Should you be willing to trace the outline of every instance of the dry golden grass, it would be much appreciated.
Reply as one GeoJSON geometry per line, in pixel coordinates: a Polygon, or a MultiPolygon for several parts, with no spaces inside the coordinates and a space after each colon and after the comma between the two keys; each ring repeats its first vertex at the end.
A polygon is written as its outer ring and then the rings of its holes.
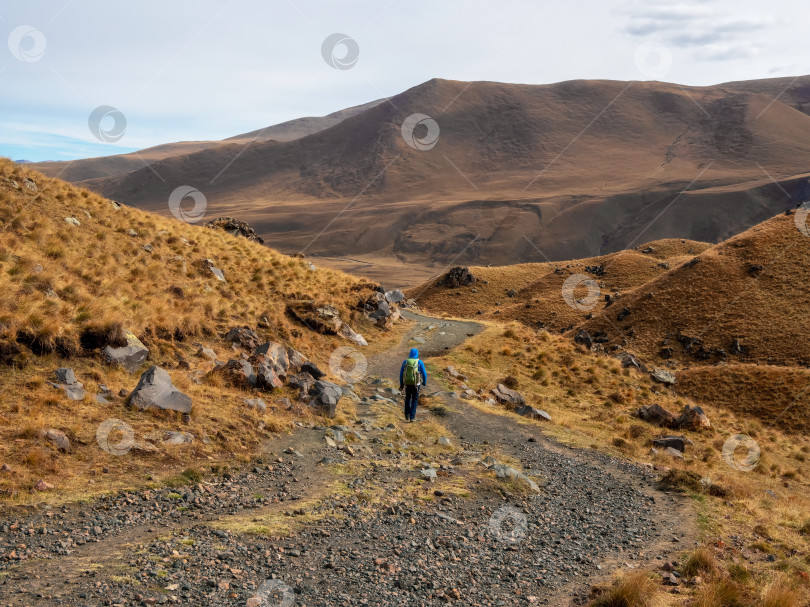
{"type": "Polygon", "coordinates": [[[616,580],[613,585],[603,591],[589,603],[589,607],[654,607],[658,602],[658,596],[659,586],[652,574],[646,571],[636,571],[624,575],[616,580]]]}
{"type": "MultiPolygon", "coordinates": [[[[685,557],[689,575],[699,571],[704,579],[727,569],[734,585],[745,579],[743,597],[757,593],[782,570],[801,581],[810,571],[810,535],[801,530],[810,528],[810,440],[802,434],[787,434],[776,427],[769,427],[739,411],[712,405],[703,406],[712,423],[711,430],[681,432],[695,443],[687,448],[684,461],[674,460],[663,453],[651,454],[652,438],[673,432],[644,423],[630,415],[636,408],[656,403],[675,413],[692,401],[656,384],[645,374],[621,367],[620,361],[603,354],[597,356],[572,342],[570,338],[530,329],[521,323],[487,323],[483,332],[448,354],[431,362],[439,368],[451,365],[471,379],[466,383],[475,391],[482,387],[485,393],[510,375],[529,405],[549,411],[553,424],[523,419],[501,407],[470,400],[471,405],[535,426],[562,442],[583,448],[592,448],[657,467],[692,498],[703,548],[685,557]],[[747,472],[730,467],[723,457],[723,446],[730,436],[740,433],[755,438],[761,450],[761,459],[753,471],[747,472]],[[733,534],[746,545],[741,549],[727,546],[728,535],[733,534]],[[773,563],[764,560],[764,547],[777,559],[773,563]],[[710,488],[699,481],[708,477],[713,484],[710,488]],[[760,534],[767,524],[767,540],[760,534]]],[[[713,594],[729,592],[725,584],[700,599],[710,606],[713,594]]],[[[446,384],[457,389],[458,381],[446,378],[446,384]]]]}
{"type": "MultiPolygon", "coordinates": [[[[478,281],[470,287],[450,289],[439,284],[443,275],[407,292],[410,297],[418,297],[418,305],[429,311],[460,317],[477,317],[501,321],[516,320],[533,327],[541,325],[550,330],[560,330],[572,325],[577,325],[586,320],[587,313],[567,306],[562,296],[562,285],[571,274],[583,274],[601,283],[601,291],[606,294],[628,291],[664,274],[666,270],[658,264],[665,260],[673,266],[690,257],[707,249],[711,245],[688,240],[670,239],[645,244],[634,249],[591,258],[550,263],[539,263],[494,267],[471,267],[470,270],[478,281]],[[598,277],[587,274],[585,267],[601,265],[610,269],[606,276],[598,277]],[[644,254],[640,252],[651,246],[656,250],[656,254],[644,254]],[[512,298],[506,294],[510,289],[516,292],[512,298]]],[[[587,296],[587,287],[581,287],[574,291],[575,298],[587,296]]]]}
{"type": "MultiPolygon", "coordinates": [[[[288,430],[296,419],[312,420],[311,414],[298,408],[288,412],[274,400],[292,394],[284,390],[263,397],[269,403],[266,414],[245,409],[243,399],[257,394],[221,385],[216,380],[197,382],[214,364],[194,355],[200,345],[211,347],[222,361],[237,355],[220,337],[234,326],[250,326],[263,338],[294,346],[327,371],[330,352],[346,341],[314,333],[284,315],[286,303],[310,299],[335,305],[347,321],[371,338],[379,332],[356,311],[356,304],[368,295],[369,286],[350,276],[329,270],[312,271],[304,260],[287,257],[269,248],[218,231],[116,205],[106,199],[0,159],[0,462],[10,465],[12,473],[0,473],[0,496],[26,502],[46,496],[29,494],[28,489],[41,477],[56,486],[58,494],[46,494],[55,500],[140,485],[170,477],[187,466],[247,461],[271,434],[288,430]],[[139,377],[104,364],[98,349],[107,343],[121,343],[124,331],[132,331],[151,349],[150,362],[168,369],[176,386],[194,399],[190,424],[184,426],[174,414],[129,411],[120,398],[105,406],[94,401],[100,384],[105,384],[114,392],[133,389],[139,377]],[[101,421],[117,417],[132,426],[137,441],[152,430],[185,430],[198,437],[189,447],[161,447],[159,454],[130,453],[126,458],[109,455],[96,446],[95,433],[101,421]],[[89,394],[82,402],[71,401],[46,383],[61,366],[71,366],[89,394]],[[71,453],[57,453],[38,436],[48,427],[65,431],[73,446],[71,453]],[[219,282],[208,268],[208,259],[224,272],[227,282],[219,282]],[[36,192],[23,185],[26,177],[35,180],[36,192]],[[71,225],[64,218],[75,218],[81,225],[71,225]]],[[[341,403],[338,414],[346,421],[355,414],[351,403],[341,403]]]]}

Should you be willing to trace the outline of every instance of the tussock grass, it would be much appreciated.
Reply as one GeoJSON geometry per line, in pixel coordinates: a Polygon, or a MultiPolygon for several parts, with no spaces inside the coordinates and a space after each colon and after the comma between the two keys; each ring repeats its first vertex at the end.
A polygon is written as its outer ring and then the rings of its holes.
{"type": "MultiPolygon", "coordinates": [[[[13,472],[0,475],[0,498],[20,502],[44,499],[57,500],[165,481],[180,483],[183,469],[247,460],[272,433],[288,431],[296,420],[311,421],[316,417],[304,408],[286,409],[277,402],[281,396],[295,397],[287,389],[260,395],[269,403],[266,414],[245,409],[243,399],[259,395],[204,377],[214,364],[195,355],[200,346],[211,347],[222,361],[238,355],[221,338],[233,326],[249,326],[262,337],[297,348],[327,372],[329,355],[346,341],[316,333],[285,315],[286,305],[301,300],[314,300],[336,306],[344,319],[372,340],[378,331],[359,314],[356,304],[369,295],[369,284],[331,269],[312,271],[305,260],[287,257],[267,247],[219,231],[120,206],[89,192],[0,158],[0,463],[8,463],[13,472]],[[176,386],[191,396],[195,406],[187,426],[174,413],[128,411],[119,397],[106,406],[94,401],[100,384],[106,384],[114,394],[133,389],[139,377],[104,364],[99,351],[106,345],[125,345],[127,331],[135,334],[151,351],[149,363],[167,368],[176,386]],[[121,458],[103,452],[96,443],[95,432],[102,420],[117,417],[132,426],[137,441],[154,430],[181,430],[193,433],[197,439],[188,446],[162,447],[157,455],[133,451],[121,458]],[[83,401],[72,401],[44,382],[52,380],[54,368],[71,366],[89,394],[83,401]],[[57,453],[38,436],[46,428],[62,429],[75,447],[70,454],[57,453]],[[40,477],[56,486],[56,493],[31,495],[28,491],[40,477]],[[227,282],[219,282],[209,268],[211,263],[224,272],[227,282]],[[26,188],[23,179],[34,179],[36,191],[26,188]],[[75,218],[80,225],[73,225],[64,219],[75,218]]],[[[351,405],[342,404],[339,410],[344,422],[355,415],[351,405]]]]}
{"type": "Polygon", "coordinates": [[[649,571],[638,571],[626,574],[619,578],[608,588],[601,591],[587,606],[591,607],[653,607],[658,604],[658,584],[649,571]]]}

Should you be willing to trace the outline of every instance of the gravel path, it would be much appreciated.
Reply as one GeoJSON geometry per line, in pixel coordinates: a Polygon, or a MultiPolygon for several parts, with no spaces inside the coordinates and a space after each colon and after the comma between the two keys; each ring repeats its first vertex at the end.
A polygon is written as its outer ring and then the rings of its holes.
{"type": "MultiPolygon", "coordinates": [[[[433,437],[425,444],[406,440],[399,425],[383,424],[381,417],[399,411],[380,377],[394,375],[413,335],[426,341],[415,345],[427,356],[456,346],[481,329],[476,323],[446,321],[408,314],[414,325],[398,349],[369,361],[370,378],[356,389],[364,398],[358,406],[359,422],[351,428],[336,428],[338,436],[358,432],[354,443],[328,446],[323,436],[336,433],[323,428],[304,428],[269,442],[266,454],[245,470],[184,487],[124,494],[60,508],[5,512],[0,523],[0,605],[245,605],[255,607],[361,605],[564,605],[581,603],[589,586],[617,566],[636,566],[666,559],[692,539],[690,509],[682,498],[657,491],[650,471],[591,452],[572,450],[546,440],[535,425],[520,424],[510,417],[490,415],[448,395],[439,396],[449,412],[437,420],[452,433],[453,447],[436,451],[433,437]],[[540,493],[507,490],[491,468],[493,455],[519,465],[540,487],[540,493]],[[276,526],[256,535],[269,520],[293,530],[283,535],[276,526]],[[435,471],[435,482],[426,479],[423,468],[435,471]]],[[[418,416],[432,418],[425,407],[418,416]]]]}

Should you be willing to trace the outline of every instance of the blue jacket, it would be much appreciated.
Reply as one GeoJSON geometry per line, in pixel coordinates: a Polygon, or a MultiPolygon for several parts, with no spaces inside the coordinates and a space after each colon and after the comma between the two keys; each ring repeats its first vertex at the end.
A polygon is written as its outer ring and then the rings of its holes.
{"type": "MultiPolygon", "coordinates": [[[[422,385],[426,387],[427,377],[426,369],[422,360],[420,359],[418,364],[419,372],[421,376],[422,380],[422,385]]],[[[399,379],[400,381],[400,385],[404,385],[404,373],[407,361],[407,359],[403,361],[400,371],[399,379]]],[[[416,348],[412,348],[409,354],[409,358],[413,358],[418,359],[420,354],[416,348]]]]}

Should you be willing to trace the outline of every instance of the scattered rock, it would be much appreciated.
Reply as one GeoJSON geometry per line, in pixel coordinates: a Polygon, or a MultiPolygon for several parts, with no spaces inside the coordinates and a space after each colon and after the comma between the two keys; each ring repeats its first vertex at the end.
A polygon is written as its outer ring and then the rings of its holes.
{"type": "Polygon", "coordinates": [[[210,348],[201,347],[197,352],[197,357],[204,358],[210,361],[216,361],[217,357],[216,353],[210,348]]]}
{"type": "Polygon", "coordinates": [[[66,216],[65,221],[69,224],[76,227],[80,227],[81,225],[79,221],[75,218],[71,216],[72,217],[67,217],[66,216]]]}
{"type": "Polygon", "coordinates": [[[266,412],[267,408],[266,402],[260,398],[253,398],[251,399],[244,399],[243,403],[244,402],[249,409],[254,409],[261,412],[266,412]]]}
{"type": "Polygon", "coordinates": [[[750,264],[748,268],[748,272],[751,277],[756,278],[761,274],[763,270],[763,266],[758,264],[750,264]]]}
{"type": "Polygon", "coordinates": [[[343,323],[339,330],[339,334],[359,346],[368,346],[368,342],[362,335],[357,333],[347,324],[343,323]]]}
{"type": "Polygon", "coordinates": [[[661,368],[656,368],[651,372],[651,376],[654,380],[669,386],[673,385],[677,382],[675,376],[671,371],[661,368]]]}
{"type": "Polygon", "coordinates": [[[333,383],[318,379],[309,391],[311,398],[309,405],[314,408],[327,417],[334,417],[339,399],[342,395],[341,387],[333,383]]]}
{"type": "Polygon", "coordinates": [[[70,440],[64,432],[56,429],[49,429],[41,433],[42,438],[52,444],[60,451],[66,453],[71,453],[71,447],[70,440]]]}
{"type": "Polygon", "coordinates": [[[445,372],[451,377],[458,380],[463,381],[467,381],[468,377],[466,375],[459,373],[453,366],[449,366],[445,368],[445,372]]]}
{"type": "Polygon", "coordinates": [[[126,345],[122,347],[118,347],[106,346],[103,351],[103,355],[106,361],[110,364],[120,366],[130,373],[137,371],[149,357],[150,351],[133,333],[128,331],[125,333],[126,345]]]}
{"type": "Polygon", "coordinates": [[[74,372],[71,368],[60,368],[55,371],[56,383],[51,383],[51,385],[64,390],[67,397],[72,400],[80,401],[85,398],[86,392],[83,388],[83,384],[77,381],[74,372]]]}
{"type": "Polygon", "coordinates": [[[173,385],[170,375],[163,369],[157,366],[152,366],[142,375],[136,387],[129,397],[129,405],[141,410],[153,408],[176,411],[183,413],[190,413],[192,409],[192,399],[180,391],[173,385]]]}
{"type": "Polygon", "coordinates": [[[225,336],[225,340],[235,344],[247,350],[253,351],[260,346],[262,342],[261,338],[251,329],[248,327],[237,327],[229,330],[225,336]]]}
{"type": "Polygon", "coordinates": [[[665,454],[677,459],[684,459],[684,456],[682,452],[672,447],[668,447],[662,452],[665,454]]]}
{"type": "Polygon", "coordinates": [[[551,416],[545,411],[526,405],[522,406],[515,407],[515,413],[533,419],[546,421],[551,422],[552,420],[551,416]]]}
{"type": "Polygon", "coordinates": [[[692,441],[686,437],[682,436],[666,436],[653,439],[653,445],[657,447],[665,449],[670,447],[676,449],[681,452],[684,452],[687,445],[693,445],[692,441]]]}
{"type": "Polygon", "coordinates": [[[438,444],[442,446],[446,446],[448,447],[452,446],[452,442],[446,437],[443,436],[438,438],[437,443],[438,444]]]}
{"type": "Polygon", "coordinates": [[[53,489],[53,485],[47,482],[42,479],[40,479],[33,487],[34,490],[40,492],[48,491],[53,489]]]}
{"type": "Polygon", "coordinates": [[[642,407],[632,414],[644,421],[661,427],[672,428],[676,428],[676,416],[657,404],[642,407]]]}
{"type": "Polygon", "coordinates": [[[588,331],[584,330],[580,330],[574,338],[574,342],[582,344],[589,349],[593,346],[593,341],[588,331]]]}
{"type": "Polygon", "coordinates": [[[273,342],[266,342],[255,349],[253,355],[258,361],[267,363],[275,372],[280,378],[285,378],[290,368],[290,362],[286,346],[273,342]]]}
{"type": "Polygon", "coordinates": [[[496,388],[490,391],[497,401],[502,404],[513,407],[521,406],[525,405],[525,398],[517,392],[508,388],[502,384],[498,384],[496,388]]]}
{"type": "Polygon", "coordinates": [[[701,408],[697,406],[693,407],[686,405],[682,411],[679,417],[676,421],[676,426],[679,428],[683,428],[691,430],[698,430],[711,427],[710,421],[701,408]]]}
{"type": "Polygon", "coordinates": [[[302,372],[307,373],[317,380],[323,378],[326,374],[318,368],[315,364],[309,361],[306,361],[301,365],[300,370],[302,372]]]}

